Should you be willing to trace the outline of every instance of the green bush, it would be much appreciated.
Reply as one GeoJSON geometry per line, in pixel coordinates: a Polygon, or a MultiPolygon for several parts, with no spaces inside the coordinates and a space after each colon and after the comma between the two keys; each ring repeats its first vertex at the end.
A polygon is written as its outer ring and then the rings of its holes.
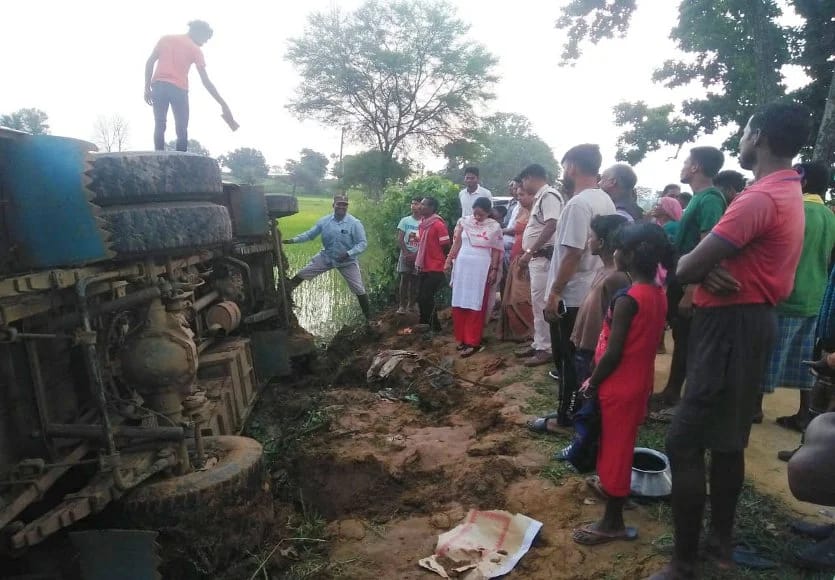
{"type": "Polygon", "coordinates": [[[400,219],[410,213],[410,202],[413,197],[435,197],[440,204],[439,213],[447,223],[451,233],[454,226],[461,214],[458,196],[459,190],[457,186],[448,180],[437,176],[431,176],[413,180],[402,186],[398,185],[387,188],[381,200],[364,199],[360,200],[355,214],[364,224],[368,238],[369,247],[365,261],[369,286],[369,292],[376,306],[385,306],[393,302],[396,294],[397,280],[396,266],[399,254],[396,229],[400,219]]]}

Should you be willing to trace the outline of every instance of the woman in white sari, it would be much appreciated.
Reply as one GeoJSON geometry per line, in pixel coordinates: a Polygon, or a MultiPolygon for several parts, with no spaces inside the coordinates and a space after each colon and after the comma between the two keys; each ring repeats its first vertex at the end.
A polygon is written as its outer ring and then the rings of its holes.
{"type": "Polygon", "coordinates": [[[500,276],[499,270],[504,250],[501,225],[490,217],[491,201],[487,198],[477,198],[473,204],[473,214],[460,219],[456,225],[453,245],[445,265],[445,271],[451,272],[452,300],[452,316],[454,332],[462,358],[466,358],[481,350],[481,339],[491,303],[490,294],[500,276]]]}

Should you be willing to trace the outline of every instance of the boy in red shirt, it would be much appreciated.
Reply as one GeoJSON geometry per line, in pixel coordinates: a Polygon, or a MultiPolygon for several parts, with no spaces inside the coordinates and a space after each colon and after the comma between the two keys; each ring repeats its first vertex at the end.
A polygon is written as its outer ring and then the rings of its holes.
{"type": "Polygon", "coordinates": [[[710,481],[711,527],[706,546],[721,568],[734,567],[733,530],[736,505],[744,481],[744,454],[758,402],[759,391],[776,335],[775,305],[790,296],[803,242],[804,212],[800,180],[791,163],[807,140],[810,132],[810,114],[802,105],[771,104],[751,117],[740,141],[740,166],[753,171],[756,180],[738,195],[718,223],[694,250],[680,259],[675,275],[682,284],[700,284],[695,294],[685,394],[667,435],[667,448],[672,470],[672,502],[676,547],[671,565],[652,577],[656,580],[695,578],[705,497],[705,449],[711,450],[710,481]]]}
{"type": "Polygon", "coordinates": [[[437,214],[438,208],[438,201],[433,197],[425,197],[421,203],[421,214],[423,218],[419,226],[418,236],[419,244],[415,267],[419,274],[420,283],[418,297],[418,303],[420,315],[419,328],[440,331],[440,325],[435,304],[435,296],[446,281],[444,270],[444,264],[450,244],[450,237],[445,221],[437,214]]]}
{"type": "Polygon", "coordinates": [[[155,150],[162,151],[165,147],[165,134],[169,104],[173,112],[177,137],[176,146],[177,151],[187,151],[188,136],[187,129],[189,120],[188,75],[191,65],[195,63],[203,85],[213,98],[221,105],[223,117],[234,131],[237,127],[228,106],[219,94],[207,75],[205,60],[200,47],[212,37],[213,31],[205,21],[196,20],[189,23],[188,34],[163,36],[158,42],[146,63],[144,100],[153,107],[155,121],[154,142],[155,150]]]}

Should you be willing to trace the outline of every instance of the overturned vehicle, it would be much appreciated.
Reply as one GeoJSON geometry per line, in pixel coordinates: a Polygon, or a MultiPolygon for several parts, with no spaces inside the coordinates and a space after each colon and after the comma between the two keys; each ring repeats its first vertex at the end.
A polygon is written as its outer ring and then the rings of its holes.
{"type": "Polygon", "coordinates": [[[126,512],[166,517],[178,509],[208,501],[219,494],[238,495],[261,483],[262,449],[256,441],[239,435],[263,384],[289,371],[288,333],[294,325],[284,286],[284,266],[276,218],[297,213],[294,197],[266,195],[257,188],[223,183],[217,161],[200,155],[174,152],[97,153],[91,144],[68,138],[26,134],[0,129],[0,464],[0,540],[4,556],[18,554],[115,503],[126,512]]]}

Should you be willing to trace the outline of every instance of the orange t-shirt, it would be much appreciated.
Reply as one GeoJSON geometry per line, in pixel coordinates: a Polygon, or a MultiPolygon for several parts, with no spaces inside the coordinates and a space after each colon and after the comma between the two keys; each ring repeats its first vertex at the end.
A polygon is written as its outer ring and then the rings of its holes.
{"type": "Polygon", "coordinates": [[[188,91],[188,75],[190,67],[194,63],[201,67],[205,67],[205,62],[203,54],[199,46],[186,34],[172,35],[163,36],[157,44],[156,49],[158,60],[152,81],[158,81],[167,82],[188,91]]]}

